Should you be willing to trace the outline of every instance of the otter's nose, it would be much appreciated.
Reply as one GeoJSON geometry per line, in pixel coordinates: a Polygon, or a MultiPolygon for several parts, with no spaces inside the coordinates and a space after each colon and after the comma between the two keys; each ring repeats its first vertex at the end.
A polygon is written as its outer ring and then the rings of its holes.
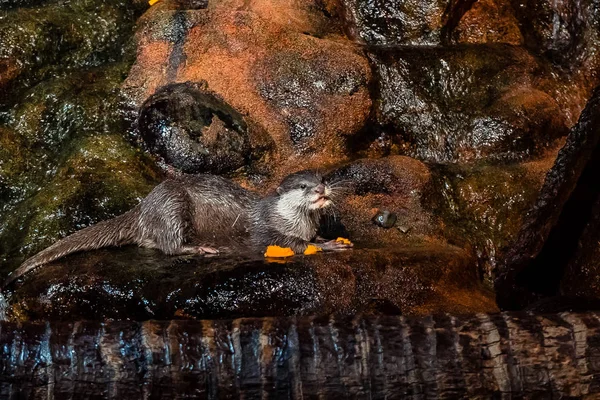
{"type": "Polygon", "coordinates": [[[324,184],[320,184],[313,190],[317,193],[321,195],[325,193],[325,186],[324,184]]]}

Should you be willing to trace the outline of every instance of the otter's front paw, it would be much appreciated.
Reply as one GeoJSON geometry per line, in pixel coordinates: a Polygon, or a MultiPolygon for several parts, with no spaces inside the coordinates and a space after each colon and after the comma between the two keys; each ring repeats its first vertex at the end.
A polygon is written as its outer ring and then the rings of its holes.
{"type": "Polygon", "coordinates": [[[340,241],[334,240],[333,240],[320,244],[316,245],[326,251],[337,251],[348,250],[352,248],[353,244],[348,241],[348,243],[340,241]]]}

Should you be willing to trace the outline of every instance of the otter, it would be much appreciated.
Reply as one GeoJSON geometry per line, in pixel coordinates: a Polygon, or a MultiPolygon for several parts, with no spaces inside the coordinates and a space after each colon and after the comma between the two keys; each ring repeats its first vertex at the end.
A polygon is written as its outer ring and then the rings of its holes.
{"type": "Polygon", "coordinates": [[[186,175],[166,180],[157,186],[133,209],[112,219],[98,223],[74,233],[28,259],[7,278],[6,285],[38,267],[72,253],[108,247],[136,244],[141,247],[157,249],[168,255],[189,254],[217,254],[221,251],[242,250],[263,251],[270,245],[289,247],[296,253],[303,253],[312,240],[315,246],[327,251],[348,250],[352,245],[325,240],[317,236],[320,218],[333,204],[334,197],[339,193],[339,186],[327,183],[319,173],[308,170],[294,173],[286,177],[281,183],[274,194],[261,198],[257,195],[222,177],[208,174],[186,175]]]}

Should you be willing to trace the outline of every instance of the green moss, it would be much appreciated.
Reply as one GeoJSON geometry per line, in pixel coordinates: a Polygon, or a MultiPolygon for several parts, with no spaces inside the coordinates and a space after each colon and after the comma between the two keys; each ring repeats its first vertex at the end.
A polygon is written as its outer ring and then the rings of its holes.
{"type": "Polygon", "coordinates": [[[40,147],[48,151],[58,152],[63,143],[76,136],[85,134],[108,132],[122,129],[122,121],[119,110],[119,90],[120,84],[125,77],[130,64],[124,62],[111,64],[102,68],[95,68],[42,82],[26,93],[23,103],[15,107],[13,111],[13,125],[24,138],[28,147],[40,147]]]}

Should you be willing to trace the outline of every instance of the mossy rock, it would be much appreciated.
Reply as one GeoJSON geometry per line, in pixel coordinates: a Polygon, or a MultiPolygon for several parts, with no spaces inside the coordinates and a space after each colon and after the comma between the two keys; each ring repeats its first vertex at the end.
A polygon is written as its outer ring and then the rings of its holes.
{"type": "Polygon", "coordinates": [[[18,259],[36,252],[74,231],[102,220],[118,215],[137,204],[152,188],[160,179],[152,161],[143,153],[135,148],[119,135],[103,135],[83,139],[74,145],[76,149],[59,169],[54,177],[35,195],[19,205],[14,212],[9,215],[0,229],[2,254],[18,259]]]}
{"type": "Polygon", "coordinates": [[[32,196],[55,175],[59,167],[68,157],[75,145],[73,141],[94,135],[113,134],[122,134],[126,129],[124,117],[120,110],[119,86],[127,71],[129,63],[123,62],[46,81],[35,86],[26,93],[23,103],[16,106],[9,112],[5,114],[5,125],[0,125],[0,199],[2,203],[0,210],[0,226],[5,217],[19,203],[32,196]]]}
{"type": "Polygon", "coordinates": [[[479,261],[481,275],[488,284],[492,284],[497,259],[504,247],[508,245],[520,230],[524,217],[534,203],[540,189],[540,182],[529,174],[527,169],[518,164],[506,165],[481,164],[470,168],[459,166],[437,166],[432,168],[434,187],[431,197],[427,200],[443,223],[445,236],[453,243],[462,246],[473,247],[479,261]]]}
{"type": "Polygon", "coordinates": [[[131,37],[135,22],[142,10],[138,2],[132,6],[131,2],[120,0],[97,1],[91,0],[57,1],[45,2],[41,7],[25,8],[17,8],[4,12],[0,19],[0,35],[3,45],[0,49],[0,68],[4,67],[9,73],[0,78],[0,94],[7,95],[0,100],[0,104],[10,104],[15,100],[15,96],[7,96],[15,90],[20,90],[51,76],[60,75],[69,69],[94,67],[121,59],[131,37]]]}

